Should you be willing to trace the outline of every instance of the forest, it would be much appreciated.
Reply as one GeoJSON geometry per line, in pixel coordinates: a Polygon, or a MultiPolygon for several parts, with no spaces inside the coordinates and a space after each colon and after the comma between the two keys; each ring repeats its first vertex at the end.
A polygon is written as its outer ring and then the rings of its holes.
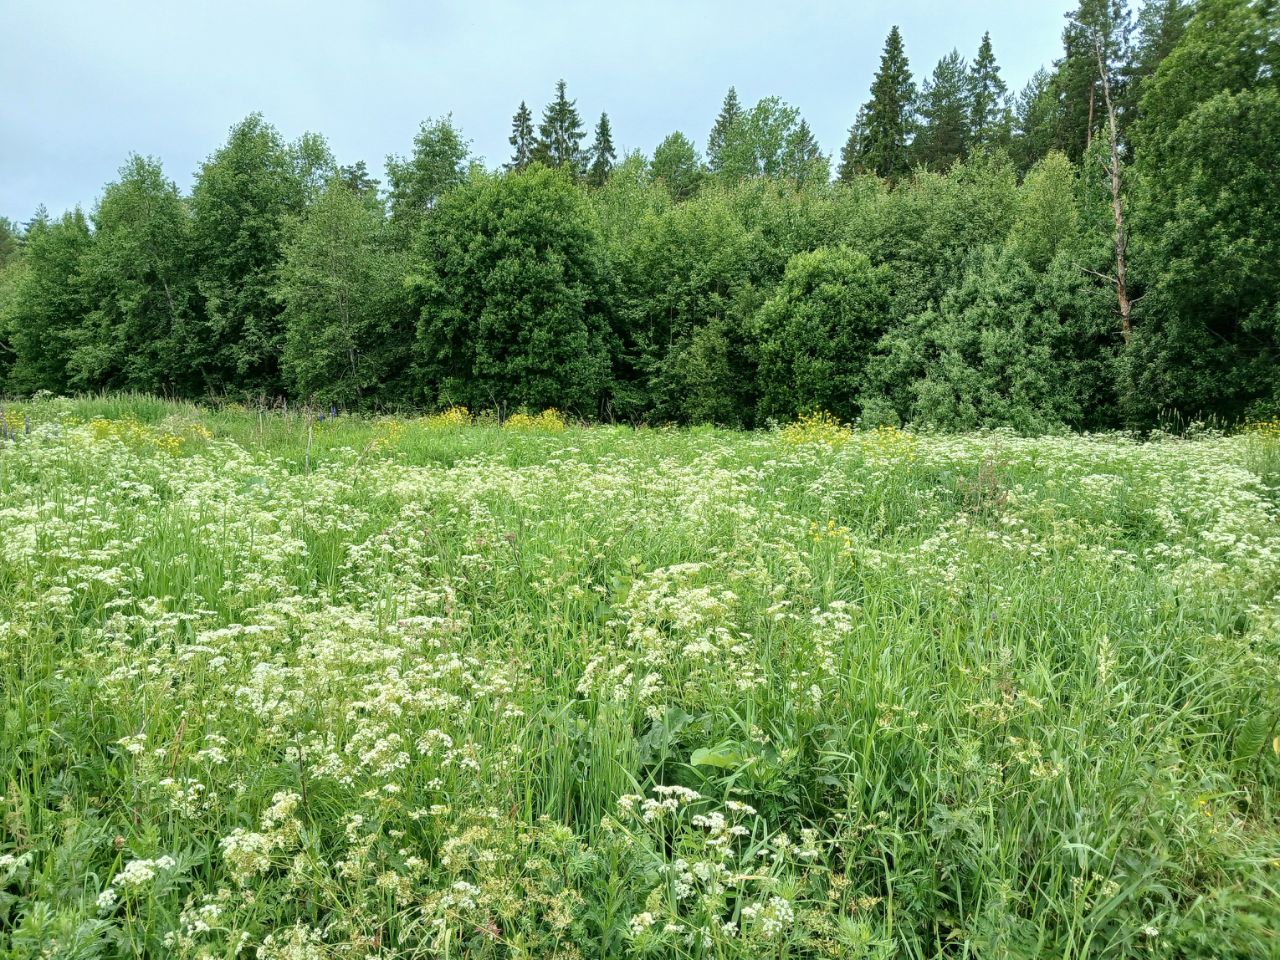
{"type": "Polygon", "coordinates": [[[957,429],[1006,426],[1022,432],[1148,428],[1170,417],[1237,422],[1274,416],[1280,402],[1280,6],[1275,0],[1149,0],[1136,11],[1122,0],[1082,0],[1063,26],[1061,55],[1015,94],[1003,79],[989,33],[944,56],[928,73],[914,73],[897,26],[890,31],[866,102],[851,91],[849,139],[829,156],[797,109],[774,95],[746,104],[730,87],[701,147],[687,132],[672,132],[651,153],[618,153],[609,117],[582,118],[564,80],[539,115],[523,101],[511,121],[511,157],[496,167],[479,161],[449,114],[423,122],[406,156],[387,157],[383,181],[362,161],[341,164],[318,133],[289,142],[259,113],[236,124],[183,192],[155,158],[130,155],[91,209],[0,224],[0,389],[12,396],[129,390],[186,399],[217,398],[351,410],[560,410],[584,420],[756,427],[820,409],[844,421],[957,429]]]}

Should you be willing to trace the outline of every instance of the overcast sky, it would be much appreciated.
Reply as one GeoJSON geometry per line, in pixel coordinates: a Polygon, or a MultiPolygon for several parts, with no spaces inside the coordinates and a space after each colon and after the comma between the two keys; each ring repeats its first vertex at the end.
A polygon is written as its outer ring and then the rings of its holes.
{"type": "Polygon", "coordinates": [[[156,156],[185,191],[203,159],[223,141],[230,125],[256,109],[291,139],[308,129],[324,134],[341,164],[364,158],[379,176],[387,153],[406,153],[421,120],[450,112],[489,166],[507,159],[510,118],[523,98],[538,115],[559,77],[565,78],[588,127],[607,109],[618,148],[650,151],[666,134],[679,128],[702,148],[727,87],[735,84],[744,104],[774,93],[801,109],[827,152],[836,154],[868,89],[890,25],[899,24],[918,83],[953,45],[971,59],[986,29],[1011,91],[1057,55],[1067,0],[847,0],[840,2],[657,0],[630,3],[370,0],[279,2],[268,0],[91,0],[0,0],[0,214],[26,221],[41,202],[55,215],[79,202],[88,210],[131,151],[156,156]]]}

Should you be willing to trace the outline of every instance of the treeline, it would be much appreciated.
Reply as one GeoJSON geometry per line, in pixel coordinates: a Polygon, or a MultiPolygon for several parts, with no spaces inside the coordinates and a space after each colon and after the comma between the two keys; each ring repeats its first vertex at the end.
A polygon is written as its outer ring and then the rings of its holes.
{"type": "Polygon", "coordinates": [[[539,118],[522,102],[512,122],[510,162],[486,170],[448,117],[423,123],[409,156],[387,158],[385,187],[362,163],[340,166],[318,135],[288,143],[258,114],[236,125],[185,196],[152,159],[132,156],[92,210],[0,228],[0,375],[8,392],[132,389],[182,396],[228,395],[369,408],[463,404],[478,410],[559,407],[583,416],[750,426],[816,408],[867,421],[909,421],[957,428],[1006,424],[1025,430],[1144,426],[1166,411],[1233,418],[1273,412],[1280,403],[1280,10],[1276,0],[1150,0],[1135,17],[1121,0],[1083,0],[1064,28],[1062,57],[1010,97],[987,35],[970,63],[953,51],[917,86],[896,27],[836,164],[823,153],[800,113],[774,96],[746,106],[731,88],[700,153],[687,135],[673,132],[652,153],[617,156],[607,114],[590,135],[563,81],[539,118]]]}

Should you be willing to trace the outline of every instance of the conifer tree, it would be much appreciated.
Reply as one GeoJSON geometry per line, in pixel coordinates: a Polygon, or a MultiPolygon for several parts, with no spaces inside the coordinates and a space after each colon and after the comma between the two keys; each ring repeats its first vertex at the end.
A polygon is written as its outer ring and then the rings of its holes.
{"type": "Polygon", "coordinates": [[[807,121],[802,118],[787,137],[783,153],[783,176],[801,185],[828,180],[830,175],[829,161],[822,153],[821,149],[807,121]]]}
{"type": "Polygon", "coordinates": [[[971,146],[990,146],[1000,143],[1008,137],[1009,115],[1006,101],[1007,87],[1002,79],[994,55],[990,35],[988,31],[983,36],[977,56],[969,70],[970,100],[969,133],[971,146]]]}
{"type": "Polygon", "coordinates": [[[920,105],[920,127],[912,146],[916,161],[934,170],[947,170],[953,162],[966,154],[969,140],[969,106],[967,94],[968,76],[965,63],[955,49],[941,59],[922,89],[920,105]]]}
{"type": "Polygon", "coordinates": [[[508,141],[513,149],[512,160],[503,166],[509,171],[519,171],[525,169],[532,161],[536,144],[534,134],[532,113],[523,99],[512,121],[512,133],[508,141]]]}
{"type": "Polygon", "coordinates": [[[1118,104],[1123,101],[1124,93],[1119,68],[1126,58],[1131,27],[1127,6],[1123,0],[1080,0],[1078,8],[1067,15],[1068,24],[1063,33],[1064,56],[1056,62],[1050,94],[1056,115],[1053,146],[1064,151],[1074,161],[1079,161],[1101,129],[1105,118],[1097,53],[1101,50],[1104,70],[1110,78],[1112,100],[1118,104]]]}
{"type": "Polygon", "coordinates": [[[544,108],[532,159],[554,167],[566,167],[576,176],[581,176],[585,171],[585,157],[582,144],[584,132],[580,115],[577,110],[575,101],[568,99],[566,82],[562,79],[557,82],[555,99],[544,108]]]}
{"type": "Polygon", "coordinates": [[[591,160],[588,179],[593,186],[602,186],[612,171],[616,158],[616,153],[611,135],[611,128],[607,113],[602,112],[595,129],[595,138],[590,151],[591,160]]]}
{"type": "Polygon", "coordinates": [[[713,172],[718,172],[723,165],[725,147],[732,129],[741,118],[743,113],[735,87],[731,86],[725,96],[721,110],[709,135],[707,145],[707,161],[709,169],[713,172]]]}
{"type": "Polygon", "coordinates": [[[891,30],[885,43],[882,59],[871,88],[871,99],[866,106],[866,125],[861,147],[863,162],[866,168],[881,177],[891,181],[908,174],[910,163],[909,150],[913,133],[916,92],[899,28],[895,25],[891,30]]]}
{"type": "Polygon", "coordinates": [[[862,106],[859,111],[841,152],[841,160],[837,175],[841,182],[849,183],[866,172],[862,157],[862,144],[865,137],[866,125],[866,107],[862,106]]]}
{"type": "Polygon", "coordinates": [[[338,168],[338,176],[348,189],[355,194],[376,196],[380,181],[370,175],[365,161],[361,160],[353,165],[343,165],[338,168]]]}
{"type": "Polygon", "coordinates": [[[1134,121],[1139,114],[1144,85],[1154,77],[1158,68],[1185,33],[1195,7],[1190,0],[1150,0],[1142,8],[1138,16],[1135,29],[1136,36],[1130,59],[1121,67],[1124,83],[1120,96],[1122,116],[1127,123],[1134,121]]]}

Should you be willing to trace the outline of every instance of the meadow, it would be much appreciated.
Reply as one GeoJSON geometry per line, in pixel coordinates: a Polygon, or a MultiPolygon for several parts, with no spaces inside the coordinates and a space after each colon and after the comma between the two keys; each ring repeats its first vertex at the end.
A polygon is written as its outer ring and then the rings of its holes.
{"type": "Polygon", "coordinates": [[[1280,437],[1275,423],[1230,433],[1019,437],[1007,431],[949,435],[849,429],[821,416],[762,432],[568,425],[554,413],[487,422],[456,410],[426,418],[331,418],[102,396],[7,405],[0,458],[0,957],[359,958],[780,958],[1263,957],[1280,955],[1280,437]]]}

